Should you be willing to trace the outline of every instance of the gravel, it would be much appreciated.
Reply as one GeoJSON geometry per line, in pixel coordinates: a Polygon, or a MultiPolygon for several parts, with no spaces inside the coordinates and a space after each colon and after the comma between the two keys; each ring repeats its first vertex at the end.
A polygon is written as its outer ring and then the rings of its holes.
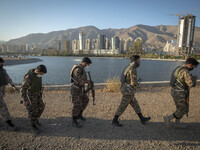
{"type": "Polygon", "coordinates": [[[27,116],[26,109],[19,103],[21,98],[19,93],[6,93],[5,100],[7,104],[15,125],[20,129],[16,132],[10,131],[0,117],[0,149],[20,149],[24,150],[35,149],[92,149],[96,150],[101,149],[105,150],[112,149],[200,149],[200,105],[199,96],[200,86],[192,89],[190,97],[190,108],[189,117],[184,117],[182,121],[190,126],[186,129],[181,129],[167,128],[163,122],[163,116],[174,113],[175,106],[171,96],[170,95],[170,87],[160,88],[143,88],[138,90],[136,97],[141,107],[144,116],[151,116],[152,118],[150,122],[145,125],[141,124],[138,117],[130,106],[125,111],[120,118],[120,122],[124,125],[122,128],[112,126],[111,122],[115,112],[121,100],[121,94],[118,92],[109,93],[104,90],[100,90],[96,91],[96,105],[92,106],[92,97],[87,108],[84,112],[87,122],[79,121],[83,126],[83,128],[78,129],[72,126],[71,121],[72,121],[71,116],[72,105],[69,91],[44,91],[46,107],[41,117],[40,121],[43,125],[41,128],[41,132],[38,136],[32,133],[27,116]]]}

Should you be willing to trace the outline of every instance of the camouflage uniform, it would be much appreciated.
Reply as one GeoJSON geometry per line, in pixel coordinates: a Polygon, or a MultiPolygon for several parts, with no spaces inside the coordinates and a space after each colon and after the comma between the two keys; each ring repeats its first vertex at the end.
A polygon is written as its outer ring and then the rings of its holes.
{"type": "MultiPolygon", "coordinates": [[[[193,86],[195,83],[196,82],[192,80],[192,76],[189,74],[189,70],[186,68],[184,69],[182,69],[178,74],[177,80],[178,80],[175,85],[171,90],[171,94],[175,103],[176,107],[176,111],[173,114],[175,118],[180,119],[184,116],[183,115],[187,114],[189,110],[189,87],[193,86]]],[[[184,64],[182,67],[183,67],[186,65],[184,64]]]]}
{"type": "Polygon", "coordinates": [[[71,71],[71,91],[73,107],[72,112],[72,117],[77,117],[80,113],[80,112],[85,110],[88,104],[89,100],[89,99],[86,93],[85,92],[84,80],[85,82],[87,79],[87,77],[86,72],[84,68],[81,64],[77,65],[74,65],[71,71]]]}
{"type": "Polygon", "coordinates": [[[5,69],[4,68],[0,68],[1,74],[1,79],[5,78],[4,82],[5,80],[5,83],[4,84],[0,86],[0,114],[2,115],[3,119],[3,120],[7,121],[11,119],[10,114],[8,110],[7,106],[3,98],[4,96],[5,90],[5,86],[9,83],[10,85],[14,85],[11,79],[8,75],[5,69]]]}
{"type": "MultiPolygon", "coordinates": [[[[123,85],[123,82],[120,89],[123,96],[122,97],[121,103],[120,104],[115,114],[115,115],[119,116],[124,112],[128,105],[129,104],[131,105],[134,110],[137,114],[140,113],[141,113],[141,109],[134,95],[135,95],[136,89],[138,85],[137,78],[137,71],[135,66],[134,68],[134,63],[133,63],[130,65],[131,67],[128,71],[126,75],[125,83],[123,85]]],[[[128,68],[127,66],[126,70],[128,68]]]]}
{"type": "MultiPolygon", "coordinates": [[[[45,105],[42,99],[42,78],[40,77],[36,77],[36,74],[32,72],[32,74],[27,73],[25,76],[25,77],[20,90],[23,100],[23,101],[27,101],[31,104],[26,107],[26,108],[28,112],[28,116],[31,120],[31,125],[36,125],[36,122],[37,124],[39,118],[43,112],[45,107],[45,105]],[[31,88],[35,81],[33,80],[36,80],[39,79],[39,84],[40,84],[38,88],[40,89],[38,90],[32,90],[31,88]],[[36,78],[32,78],[33,75],[36,78]]],[[[33,69],[32,71],[34,71],[33,69]]]]}

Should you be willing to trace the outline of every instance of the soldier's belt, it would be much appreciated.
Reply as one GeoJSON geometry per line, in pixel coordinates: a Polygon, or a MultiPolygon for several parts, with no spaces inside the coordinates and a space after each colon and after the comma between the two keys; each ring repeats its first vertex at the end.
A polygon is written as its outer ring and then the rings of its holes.
{"type": "Polygon", "coordinates": [[[134,87],[130,84],[125,83],[124,85],[132,89],[134,89],[134,87]]]}
{"type": "Polygon", "coordinates": [[[73,83],[70,85],[78,89],[81,89],[85,86],[80,86],[76,85],[73,83]]]}

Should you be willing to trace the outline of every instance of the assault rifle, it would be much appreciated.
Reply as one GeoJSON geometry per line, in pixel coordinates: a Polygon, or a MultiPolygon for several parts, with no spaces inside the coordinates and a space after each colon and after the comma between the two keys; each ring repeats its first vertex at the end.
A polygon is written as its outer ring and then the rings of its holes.
{"type": "Polygon", "coordinates": [[[94,83],[91,78],[90,72],[88,70],[88,73],[89,79],[91,83],[92,84],[88,85],[87,91],[86,89],[85,93],[89,93],[90,89],[92,91],[93,105],[95,105],[94,100],[95,102],[95,96],[94,83]]]}
{"type": "Polygon", "coordinates": [[[140,78],[137,80],[139,86],[140,82],[141,84],[142,79],[140,78]]]}

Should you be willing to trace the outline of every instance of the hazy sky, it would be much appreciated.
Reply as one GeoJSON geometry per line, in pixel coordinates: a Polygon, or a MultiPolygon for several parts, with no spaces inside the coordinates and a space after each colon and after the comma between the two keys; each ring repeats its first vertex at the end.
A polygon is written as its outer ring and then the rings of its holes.
{"type": "Polygon", "coordinates": [[[93,25],[100,29],[111,28],[127,28],[139,24],[152,25],[150,26],[161,25],[178,25],[178,17],[169,14],[177,14],[181,12],[187,12],[191,13],[196,16],[196,26],[200,27],[200,0],[0,0],[0,40],[9,41],[7,40],[18,38],[33,33],[47,33],[52,31],[67,30],[65,29],[75,28],[83,26],[93,25]]]}

